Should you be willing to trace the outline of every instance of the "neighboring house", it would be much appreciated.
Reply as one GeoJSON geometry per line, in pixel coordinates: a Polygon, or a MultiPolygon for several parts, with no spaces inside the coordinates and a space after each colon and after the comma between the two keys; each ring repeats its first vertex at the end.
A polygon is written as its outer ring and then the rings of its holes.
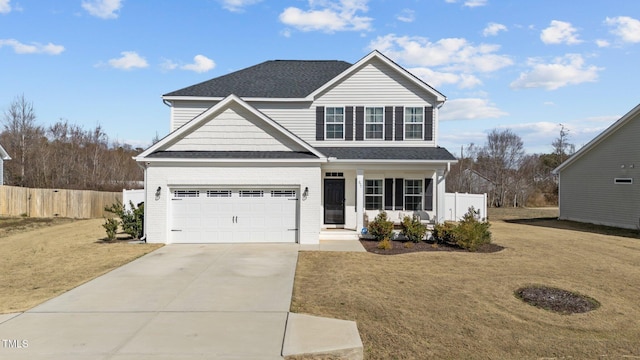
{"type": "Polygon", "coordinates": [[[11,160],[11,158],[5,149],[0,144],[0,185],[4,185],[4,164],[3,166],[4,161],[11,160]]]}
{"type": "Polygon", "coordinates": [[[640,140],[640,105],[638,105],[556,168],[553,172],[559,175],[559,197],[560,219],[634,229],[640,228],[640,140]]]}
{"type": "Polygon", "coordinates": [[[386,210],[396,222],[404,215],[420,214],[436,221],[444,220],[445,175],[456,158],[438,144],[438,111],[446,97],[376,50],[354,64],[341,61],[269,61],[166,94],[162,100],[171,107],[171,133],[135,158],[145,169],[145,233],[148,242],[164,243],[219,242],[297,242],[303,244],[315,244],[332,229],[340,229],[354,239],[364,226],[365,216],[372,220],[380,210],[386,210]]]}

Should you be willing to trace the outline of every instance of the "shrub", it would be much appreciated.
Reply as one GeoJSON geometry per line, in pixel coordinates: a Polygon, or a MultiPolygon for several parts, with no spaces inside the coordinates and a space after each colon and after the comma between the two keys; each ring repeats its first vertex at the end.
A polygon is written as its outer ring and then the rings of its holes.
{"type": "Polygon", "coordinates": [[[414,243],[410,242],[406,242],[406,244],[405,242],[403,246],[405,246],[403,247],[409,249],[414,247],[414,243]]]}
{"type": "Polygon", "coordinates": [[[123,231],[135,239],[140,239],[143,235],[144,207],[144,203],[140,203],[137,207],[130,200],[130,206],[132,210],[126,210],[123,204],[118,201],[110,206],[105,207],[105,211],[115,214],[120,220],[119,225],[122,227],[123,231]]]}
{"type": "Polygon", "coordinates": [[[393,231],[393,222],[389,220],[385,211],[381,211],[369,225],[369,233],[373,236],[379,241],[383,240],[387,238],[391,238],[393,231]]]}
{"type": "Polygon", "coordinates": [[[454,230],[456,227],[455,223],[449,222],[445,222],[443,223],[439,223],[434,226],[434,229],[432,234],[436,244],[455,244],[455,237],[454,230]]]}
{"type": "Polygon", "coordinates": [[[393,247],[393,245],[389,237],[387,237],[378,243],[377,247],[378,249],[387,250],[391,250],[393,247]]]}
{"type": "Polygon", "coordinates": [[[427,229],[426,225],[422,224],[418,216],[411,216],[413,217],[406,216],[403,218],[402,225],[402,234],[406,237],[411,241],[415,243],[423,240],[426,234],[427,229]]]}
{"type": "Polygon", "coordinates": [[[475,210],[471,206],[467,212],[463,217],[463,218],[453,230],[455,241],[456,244],[461,247],[470,251],[475,251],[482,245],[491,243],[491,234],[489,230],[490,224],[487,222],[478,221],[475,210]]]}
{"type": "Polygon", "coordinates": [[[102,225],[105,229],[107,234],[107,238],[109,241],[113,241],[116,239],[116,235],[119,224],[119,223],[116,219],[110,218],[105,218],[106,222],[102,225]]]}

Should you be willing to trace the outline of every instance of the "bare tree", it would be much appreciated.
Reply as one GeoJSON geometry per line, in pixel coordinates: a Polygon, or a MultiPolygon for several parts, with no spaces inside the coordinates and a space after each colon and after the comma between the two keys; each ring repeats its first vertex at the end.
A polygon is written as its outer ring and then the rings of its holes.
{"type": "Polygon", "coordinates": [[[557,155],[558,164],[555,166],[559,165],[567,159],[571,155],[575,152],[575,145],[569,142],[569,130],[563,124],[559,124],[560,128],[559,136],[552,142],[553,149],[553,153],[557,155]]]}
{"type": "MultiPolygon", "coordinates": [[[[4,129],[2,140],[3,144],[12,155],[14,161],[10,162],[7,167],[7,172],[13,177],[9,181],[17,184],[21,186],[25,186],[31,181],[28,169],[30,164],[35,159],[35,145],[43,135],[43,129],[36,125],[36,117],[33,104],[22,95],[16,97],[10,104],[4,115],[3,121],[4,129]]],[[[31,169],[36,169],[32,165],[31,169]]]]}
{"type": "Polygon", "coordinates": [[[513,193],[518,177],[517,172],[525,155],[523,142],[520,137],[508,129],[501,131],[494,129],[487,135],[487,142],[478,156],[478,162],[484,173],[494,184],[495,188],[493,199],[494,201],[493,205],[499,207],[506,205],[507,198],[510,192],[513,193]]]}

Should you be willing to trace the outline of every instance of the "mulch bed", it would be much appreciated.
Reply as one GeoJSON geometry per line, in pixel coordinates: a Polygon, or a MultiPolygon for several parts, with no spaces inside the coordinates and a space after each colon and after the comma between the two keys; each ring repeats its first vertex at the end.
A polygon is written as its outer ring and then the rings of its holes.
{"type": "MultiPolygon", "coordinates": [[[[422,241],[418,243],[413,243],[409,241],[392,240],[393,248],[389,250],[378,249],[378,240],[362,239],[360,241],[364,248],[369,252],[384,255],[391,255],[408,253],[429,251],[462,252],[469,252],[469,251],[452,244],[437,244],[427,241],[422,241]],[[408,247],[404,246],[409,243],[408,247]]],[[[500,251],[504,249],[502,246],[494,244],[485,244],[476,251],[478,253],[492,253],[500,251]]]]}
{"type": "Polygon", "coordinates": [[[543,286],[530,286],[519,289],[515,292],[515,296],[529,304],[536,307],[566,315],[577,313],[584,313],[598,308],[600,305],[598,301],[590,297],[561,289],[543,286]]]}

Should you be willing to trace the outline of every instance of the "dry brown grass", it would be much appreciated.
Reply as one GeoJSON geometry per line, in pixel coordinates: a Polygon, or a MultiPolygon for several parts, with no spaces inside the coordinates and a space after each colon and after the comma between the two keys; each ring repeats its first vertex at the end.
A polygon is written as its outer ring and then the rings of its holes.
{"type": "Polygon", "coordinates": [[[44,221],[30,221],[26,219],[0,219],[0,226],[3,230],[0,234],[0,313],[6,313],[24,311],[145,254],[159,247],[155,244],[129,244],[125,242],[108,244],[98,242],[106,236],[100,219],[75,221],[59,219],[50,222],[44,221]]]}
{"type": "MultiPolygon", "coordinates": [[[[640,246],[640,240],[622,237],[540,226],[493,221],[491,229],[494,242],[505,247],[504,251],[489,254],[428,252],[389,256],[361,253],[302,252],[299,257],[291,311],[357,321],[367,359],[500,359],[587,358],[640,356],[640,246]],[[528,305],[514,296],[516,289],[531,284],[547,285],[591,296],[602,304],[597,310],[582,314],[562,315],[528,305]]],[[[519,217],[541,217],[524,211],[519,217]]]]}

